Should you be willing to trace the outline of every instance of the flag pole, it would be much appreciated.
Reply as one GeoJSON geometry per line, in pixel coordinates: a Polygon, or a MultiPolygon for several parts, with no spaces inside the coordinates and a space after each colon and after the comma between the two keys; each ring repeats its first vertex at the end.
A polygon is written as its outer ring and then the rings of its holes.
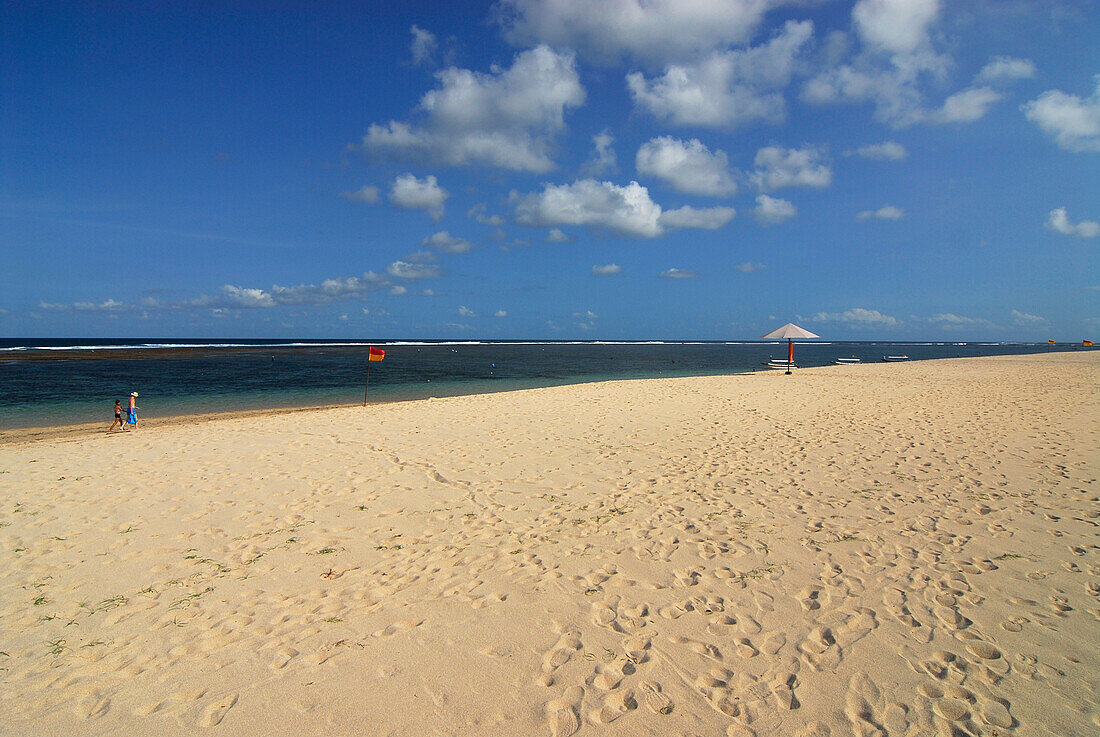
{"type": "Polygon", "coordinates": [[[365,382],[364,395],[363,406],[365,407],[367,404],[367,394],[369,387],[369,383],[370,357],[370,349],[368,346],[368,363],[366,373],[366,378],[365,382]]]}

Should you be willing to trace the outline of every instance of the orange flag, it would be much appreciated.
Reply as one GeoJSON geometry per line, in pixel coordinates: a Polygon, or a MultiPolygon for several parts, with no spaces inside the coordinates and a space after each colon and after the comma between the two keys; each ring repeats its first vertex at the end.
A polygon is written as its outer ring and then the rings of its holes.
{"type": "Polygon", "coordinates": [[[381,349],[373,347],[369,347],[369,354],[368,361],[382,361],[385,356],[385,351],[381,349]]]}

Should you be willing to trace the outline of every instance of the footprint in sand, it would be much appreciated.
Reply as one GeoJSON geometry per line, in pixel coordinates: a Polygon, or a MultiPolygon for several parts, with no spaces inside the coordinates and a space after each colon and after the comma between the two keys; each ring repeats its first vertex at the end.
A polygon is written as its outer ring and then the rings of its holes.
{"type": "Polygon", "coordinates": [[[639,686],[641,692],[642,702],[648,710],[655,714],[666,715],[671,714],[674,708],[673,702],[667,695],[663,693],[662,688],[658,682],[646,681],[639,686]]]}
{"type": "Polygon", "coordinates": [[[299,651],[290,647],[278,649],[275,654],[271,663],[271,668],[277,670],[284,668],[290,661],[299,654],[299,651]]]}
{"type": "Polygon", "coordinates": [[[79,701],[77,705],[77,711],[78,715],[85,719],[94,719],[102,716],[110,710],[111,702],[109,698],[102,695],[96,691],[92,691],[79,701]]]}
{"type": "Polygon", "coordinates": [[[202,725],[210,727],[220,724],[228,712],[237,702],[238,698],[238,694],[234,692],[225,695],[215,701],[204,710],[201,721],[202,725]]]}
{"type": "Polygon", "coordinates": [[[373,633],[373,637],[380,637],[391,636],[399,632],[417,627],[423,623],[423,620],[401,620],[373,633]]]}
{"type": "Polygon", "coordinates": [[[609,724],[624,714],[638,707],[632,691],[628,690],[623,692],[617,692],[609,694],[601,706],[589,713],[589,718],[593,723],[601,725],[609,724]]]}
{"type": "Polygon", "coordinates": [[[552,737],[568,737],[576,732],[580,726],[578,714],[578,709],[585,692],[582,687],[571,687],[565,691],[561,698],[549,701],[546,706],[547,717],[552,737]]]}

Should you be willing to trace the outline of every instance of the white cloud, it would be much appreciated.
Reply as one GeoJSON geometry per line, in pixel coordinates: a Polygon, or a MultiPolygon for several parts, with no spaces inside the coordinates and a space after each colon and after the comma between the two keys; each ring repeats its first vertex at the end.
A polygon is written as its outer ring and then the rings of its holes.
{"type": "Polygon", "coordinates": [[[592,137],[594,149],[590,158],[581,169],[588,176],[598,176],[617,170],[617,158],[616,151],[611,147],[615,140],[609,129],[605,129],[592,137]]]}
{"type": "Polygon", "coordinates": [[[407,294],[408,290],[405,286],[399,285],[394,285],[388,292],[393,296],[403,296],[407,294]]]}
{"type": "MultiPolygon", "coordinates": [[[[948,96],[942,106],[930,108],[925,104],[925,89],[941,89],[955,63],[948,54],[937,51],[936,45],[947,45],[946,36],[933,32],[940,17],[941,3],[937,0],[859,0],[851,13],[856,36],[862,41],[861,50],[845,63],[840,63],[846,50],[803,86],[802,98],[808,102],[822,104],[829,103],[871,101],[875,106],[874,119],[899,128],[921,123],[956,123],[971,122],[983,116],[1000,95],[987,87],[974,87],[948,96]]],[[[1003,65],[999,68],[990,67],[991,75],[1009,73],[1003,65]]]]}
{"type": "Polygon", "coordinates": [[[554,167],[549,152],[552,137],[564,127],[564,110],[581,105],[585,99],[585,92],[578,79],[573,54],[555,52],[544,45],[518,54],[510,69],[495,68],[488,74],[452,67],[436,73],[440,86],[424,95],[418,107],[427,115],[422,127],[392,120],[385,126],[372,124],[362,142],[363,151],[448,165],[478,163],[519,171],[546,172],[554,167]]]}
{"type": "Polygon", "coordinates": [[[510,198],[515,210],[516,223],[538,227],[551,227],[559,225],[582,225],[605,230],[632,237],[654,238],[663,235],[667,228],[691,228],[716,229],[729,222],[737,212],[729,207],[695,208],[688,206],[666,211],[651,199],[647,188],[635,182],[622,186],[590,179],[582,179],[569,184],[556,185],[546,184],[542,192],[522,194],[513,191],[510,198]]]}
{"type": "Polygon", "coordinates": [[[1026,313],[1013,309],[1011,312],[1014,322],[1018,325],[1036,325],[1048,322],[1045,318],[1039,316],[1026,313]]]}
{"type": "Polygon", "coordinates": [[[867,159],[881,161],[899,161],[907,158],[908,152],[905,147],[898,143],[893,141],[887,141],[880,144],[871,144],[858,148],[855,153],[861,157],[867,159]]]}
{"type": "Polygon", "coordinates": [[[341,196],[350,201],[371,204],[375,204],[379,202],[380,198],[380,190],[377,186],[367,185],[354,192],[344,192],[341,196]]]}
{"type": "Polygon", "coordinates": [[[504,224],[504,219],[497,215],[486,215],[487,205],[484,203],[479,203],[471,207],[466,216],[474,219],[479,223],[495,227],[498,227],[504,224]]]}
{"type": "Polygon", "coordinates": [[[428,264],[420,264],[397,260],[393,262],[386,270],[393,277],[410,280],[429,278],[436,278],[442,275],[443,271],[439,266],[428,264]]]}
{"type": "Polygon", "coordinates": [[[769,268],[765,264],[754,262],[746,262],[735,266],[736,270],[742,273],[752,273],[769,268]]]}
{"type": "Polygon", "coordinates": [[[712,154],[708,148],[696,138],[686,141],[667,136],[652,139],[641,146],[636,154],[636,167],[639,174],[655,176],[667,182],[678,192],[715,196],[728,196],[736,193],[737,187],[730,170],[727,154],[719,149],[712,154]]]}
{"type": "Polygon", "coordinates": [[[876,310],[870,310],[862,308],[853,308],[840,313],[830,313],[820,312],[815,315],[813,320],[819,322],[839,322],[852,325],[876,325],[895,326],[899,324],[895,318],[884,314],[876,310]]]}
{"type": "Polygon", "coordinates": [[[902,54],[913,53],[928,44],[930,27],[937,18],[940,5],[939,0],[859,0],[851,12],[855,27],[865,43],[892,54],[902,54]]]}
{"type": "Polygon", "coordinates": [[[786,107],[781,91],[789,84],[797,56],[813,35],[813,23],[789,21],[778,35],[765,45],[715,53],[693,64],[670,65],[661,76],[647,80],[641,72],[627,74],[627,83],[636,104],[667,123],[683,126],[725,127],[756,120],[777,123],[784,119],[786,107]]]}
{"type": "Polygon", "coordinates": [[[797,149],[787,149],[773,146],[762,148],[757,152],[754,163],[757,168],[751,177],[753,182],[762,189],[771,190],[793,186],[804,186],[818,188],[828,187],[832,182],[832,171],[824,160],[825,156],[823,151],[815,148],[797,149]]]}
{"type": "Polygon", "coordinates": [[[772,197],[762,194],[756,198],[757,206],[753,211],[754,217],[762,224],[766,226],[783,223],[797,216],[797,209],[794,204],[786,200],[772,197]]]}
{"type": "Polygon", "coordinates": [[[945,326],[957,327],[974,326],[992,326],[991,322],[983,318],[974,318],[961,316],[951,313],[940,313],[929,318],[931,322],[941,323],[945,326]]]}
{"type": "Polygon", "coordinates": [[[501,0],[497,18],[509,43],[520,45],[540,43],[577,49],[586,59],[601,64],[611,64],[623,58],[658,64],[749,41],[770,8],[780,3],[773,0],[715,0],[686,2],[678,0],[501,0]]]}
{"type": "Polygon", "coordinates": [[[659,274],[660,278],[679,279],[686,279],[699,277],[698,273],[692,270],[681,269],[677,268],[671,268],[659,274]]]}
{"type": "Polygon", "coordinates": [[[420,28],[414,24],[411,27],[410,31],[413,37],[409,47],[413,58],[414,64],[420,65],[429,62],[434,53],[438,47],[436,36],[430,32],[420,28]]]}
{"type": "Polygon", "coordinates": [[[582,179],[571,184],[555,185],[547,184],[542,192],[522,195],[513,192],[512,199],[515,206],[516,221],[522,224],[540,227],[563,225],[582,225],[600,228],[630,236],[651,238],[662,235],[663,229],[659,222],[661,208],[650,197],[647,189],[634,181],[624,187],[591,179],[582,179]]]}
{"type": "Polygon", "coordinates": [[[730,207],[694,208],[689,206],[684,206],[679,208],[663,211],[659,218],[659,224],[668,228],[690,228],[712,230],[716,230],[724,226],[736,216],[736,210],[730,207]]]}
{"type": "Polygon", "coordinates": [[[498,310],[494,313],[494,317],[498,318],[502,318],[506,317],[508,313],[505,310],[501,309],[499,310],[498,310]]]}
{"type": "Polygon", "coordinates": [[[548,233],[545,239],[547,242],[554,243],[564,243],[572,241],[568,235],[558,228],[552,228],[548,233]]]}
{"type": "Polygon", "coordinates": [[[473,247],[472,243],[464,239],[451,236],[448,231],[440,231],[422,240],[421,245],[443,253],[458,254],[469,252],[473,247]]]}
{"type": "Polygon", "coordinates": [[[622,267],[616,264],[609,264],[605,265],[593,265],[592,270],[592,274],[595,276],[601,276],[616,275],[622,273],[622,267]]]}
{"type": "Polygon", "coordinates": [[[887,205],[875,210],[867,210],[859,212],[855,218],[860,221],[865,221],[873,219],[884,220],[899,220],[904,218],[905,214],[904,210],[895,206],[887,205]]]}
{"type": "Polygon", "coordinates": [[[1029,59],[1022,59],[1005,56],[996,56],[991,59],[982,69],[975,78],[976,83],[994,83],[1010,82],[1021,79],[1030,79],[1035,77],[1037,72],[1036,65],[1029,59]]]}
{"type": "Polygon", "coordinates": [[[391,202],[400,207],[407,209],[418,209],[426,211],[432,219],[437,221],[443,216],[445,200],[450,196],[448,192],[440,187],[435,176],[429,175],[423,179],[419,179],[414,175],[410,173],[397,176],[392,185],[390,197],[391,202]]]}
{"type": "Polygon", "coordinates": [[[1093,238],[1100,234],[1100,223],[1093,221],[1082,221],[1074,225],[1069,219],[1066,208],[1057,208],[1050,212],[1046,224],[1047,228],[1066,235],[1074,235],[1084,238],[1093,238]]]}
{"type": "Polygon", "coordinates": [[[930,116],[934,122],[943,123],[967,123],[976,121],[984,117],[991,105],[1001,99],[1003,95],[988,87],[967,88],[946,98],[942,108],[930,116]]]}
{"type": "Polygon", "coordinates": [[[1073,152],[1100,151],[1100,74],[1096,78],[1097,86],[1090,97],[1086,99],[1057,90],[1049,90],[1040,94],[1038,98],[1021,106],[1028,120],[1053,137],[1060,148],[1073,152]]]}
{"type": "Polygon", "coordinates": [[[458,310],[458,315],[465,317],[477,317],[477,313],[471,310],[465,306],[460,306],[458,310]]]}
{"type": "Polygon", "coordinates": [[[267,292],[261,289],[253,288],[244,288],[226,284],[223,288],[223,292],[227,300],[235,306],[244,307],[273,307],[276,303],[273,297],[267,292]]]}

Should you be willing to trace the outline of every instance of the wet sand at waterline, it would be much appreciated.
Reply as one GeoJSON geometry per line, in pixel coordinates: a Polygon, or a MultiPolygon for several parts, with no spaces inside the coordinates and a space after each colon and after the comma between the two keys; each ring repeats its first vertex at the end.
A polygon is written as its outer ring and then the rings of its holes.
{"type": "Polygon", "coordinates": [[[9,442],[0,448],[0,733],[7,735],[730,735],[1088,735],[1100,730],[1100,501],[1100,361],[1094,353],[1070,353],[835,367],[766,374],[615,382],[148,427],[126,435],[93,434],[9,442]]]}

